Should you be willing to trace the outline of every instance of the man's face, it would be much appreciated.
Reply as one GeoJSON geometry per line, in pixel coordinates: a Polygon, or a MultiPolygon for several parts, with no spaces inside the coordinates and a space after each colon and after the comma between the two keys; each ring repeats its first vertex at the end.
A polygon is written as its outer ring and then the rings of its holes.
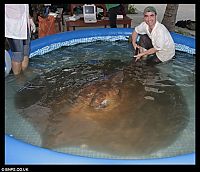
{"type": "Polygon", "coordinates": [[[144,15],[144,21],[145,21],[148,26],[149,24],[149,27],[151,27],[155,25],[156,21],[156,14],[153,12],[146,12],[144,15]]]}

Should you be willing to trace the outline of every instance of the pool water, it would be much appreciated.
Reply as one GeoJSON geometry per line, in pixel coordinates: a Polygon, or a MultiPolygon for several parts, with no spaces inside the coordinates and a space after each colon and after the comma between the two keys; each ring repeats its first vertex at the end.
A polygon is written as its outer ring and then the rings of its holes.
{"type": "Polygon", "coordinates": [[[195,146],[195,57],[189,54],[176,51],[176,58],[171,61],[154,66],[145,64],[145,62],[133,62],[133,46],[125,41],[108,42],[100,41],[95,42],[80,44],[68,47],[63,47],[41,56],[36,56],[30,59],[30,66],[28,71],[23,75],[17,78],[10,74],[6,79],[5,85],[6,97],[5,101],[6,123],[6,133],[26,142],[35,145],[62,152],[92,157],[115,158],[156,158],[174,156],[194,152],[195,146]]]}

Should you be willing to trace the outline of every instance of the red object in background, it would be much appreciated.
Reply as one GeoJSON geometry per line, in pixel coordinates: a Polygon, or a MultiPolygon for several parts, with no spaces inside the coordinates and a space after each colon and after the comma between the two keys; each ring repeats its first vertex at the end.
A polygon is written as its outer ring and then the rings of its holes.
{"type": "Polygon", "coordinates": [[[49,16],[45,18],[43,18],[39,16],[38,17],[39,23],[39,27],[38,36],[39,38],[49,35],[54,34],[56,33],[55,22],[55,17],[53,16],[49,16]]]}

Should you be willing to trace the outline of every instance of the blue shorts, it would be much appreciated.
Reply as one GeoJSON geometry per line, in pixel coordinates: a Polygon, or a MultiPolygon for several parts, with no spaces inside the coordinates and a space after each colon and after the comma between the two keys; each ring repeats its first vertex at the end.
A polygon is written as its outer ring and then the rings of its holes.
{"type": "Polygon", "coordinates": [[[12,60],[18,62],[22,62],[24,58],[24,56],[29,56],[30,52],[30,39],[29,30],[28,33],[27,38],[26,40],[22,40],[18,39],[7,38],[10,48],[12,52],[12,57],[11,55],[12,60]]]}

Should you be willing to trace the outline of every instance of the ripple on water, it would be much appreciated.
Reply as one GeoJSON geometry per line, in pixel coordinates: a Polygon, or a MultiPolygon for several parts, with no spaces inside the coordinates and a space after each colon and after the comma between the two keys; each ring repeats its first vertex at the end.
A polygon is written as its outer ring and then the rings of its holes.
{"type": "MultiPolygon", "coordinates": [[[[194,63],[189,63],[190,67],[182,68],[177,66],[185,65],[183,59],[178,58],[170,63],[161,65],[157,67],[153,66],[147,66],[143,63],[132,63],[130,57],[132,49],[127,43],[115,43],[111,45],[99,42],[96,48],[93,43],[78,45],[72,47],[62,48],[63,53],[67,60],[60,55],[55,57],[59,50],[55,50],[53,54],[49,53],[42,58],[37,56],[30,64],[36,66],[36,70],[45,66],[45,72],[32,79],[26,83],[24,89],[18,91],[14,97],[15,105],[17,109],[21,110],[20,115],[32,124],[40,136],[42,141],[42,146],[54,149],[65,147],[80,147],[84,149],[93,150],[114,155],[130,156],[147,155],[166,148],[175,142],[180,136],[182,132],[187,126],[190,118],[187,103],[181,89],[184,88],[186,92],[189,86],[194,86],[195,78],[191,79],[190,69],[194,71],[194,63]],[[123,72],[116,80],[112,80],[113,77],[117,76],[118,72],[123,72]],[[47,58],[54,58],[46,63],[47,58]],[[99,106],[94,106],[95,100],[99,106]],[[112,97],[117,93],[117,98],[112,97]],[[105,51],[99,51],[102,47],[105,51]],[[85,85],[89,90],[84,89],[85,85]],[[32,110],[37,107],[37,111],[32,110]],[[72,50],[77,51],[74,54],[72,50]],[[168,71],[171,67],[173,70],[168,71]],[[183,84],[186,79],[187,83],[183,84]],[[60,57],[63,60],[59,61],[60,57]],[[63,62],[69,62],[64,64],[63,62]]],[[[7,84],[13,84],[12,78],[7,84]]]]}

